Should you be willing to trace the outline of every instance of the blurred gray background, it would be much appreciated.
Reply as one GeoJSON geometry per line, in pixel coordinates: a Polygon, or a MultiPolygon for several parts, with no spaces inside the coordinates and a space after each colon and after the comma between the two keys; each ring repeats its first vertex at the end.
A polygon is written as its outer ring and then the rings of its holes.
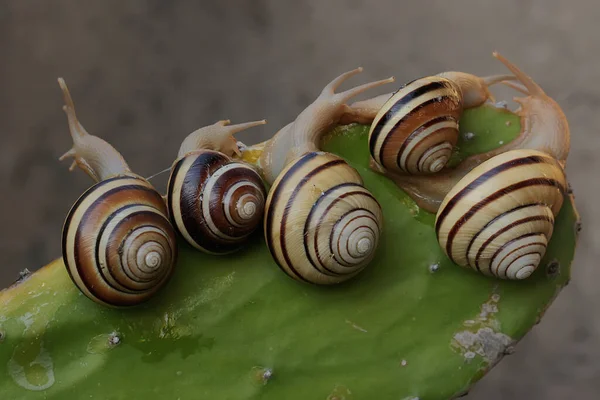
{"type": "Polygon", "coordinates": [[[160,1],[0,1],[0,190],[3,196],[0,211],[0,287],[10,284],[24,267],[33,270],[60,256],[60,230],[69,207],[92,181],[80,171],[67,173],[69,162],[59,163],[56,159],[71,146],[56,77],[63,75],[72,92],[80,120],[90,133],[100,135],[120,150],[136,172],[147,176],[169,166],[184,136],[199,127],[226,118],[236,122],[267,118],[270,124],[238,135],[247,145],[262,140],[290,121],[312,100],[327,82],[342,72],[362,65],[366,70],[350,84],[393,76],[400,82],[445,70],[461,70],[482,75],[507,71],[490,55],[496,49],[530,74],[563,107],[571,125],[572,147],[567,170],[584,224],[571,282],[535,329],[518,345],[515,355],[508,357],[469,393],[468,399],[598,399],[600,392],[600,340],[598,246],[600,222],[598,207],[600,160],[600,46],[599,35],[600,3],[596,1],[525,0],[445,1],[286,1],[276,0],[160,1]]]}

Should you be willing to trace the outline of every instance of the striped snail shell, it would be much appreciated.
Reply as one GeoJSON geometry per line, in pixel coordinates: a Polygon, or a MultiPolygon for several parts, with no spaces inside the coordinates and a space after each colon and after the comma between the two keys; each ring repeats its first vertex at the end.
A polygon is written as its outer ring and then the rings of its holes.
{"type": "Polygon", "coordinates": [[[238,250],[251,234],[262,222],[266,192],[260,175],[251,167],[245,163],[235,161],[223,153],[212,150],[200,150],[188,154],[174,164],[169,180],[167,192],[167,201],[172,223],[189,244],[202,251],[212,254],[225,254],[238,250]]]}
{"type": "Polygon", "coordinates": [[[458,265],[472,268],[486,275],[506,279],[524,279],[530,276],[541,262],[553,232],[554,220],[562,205],[566,188],[565,172],[559,162],[547,154],[539,151],[522,149],[509,151],[493,157],[472,170],[448,193],[437,212],[435,227],[439,243],[449,258],[458,265]]]}
{"type": "Polygon", "coordinates": [[[356,170],[339,157],[330,153],[315,151],[307,153],[288,165],[278,176],[269,192],[265,212],[265,234],[267,245],[276,262],[283,271],[296,280],[318,284],[336,284],[351,278],[364,269],[374,256],[382,229],[382,211],[378,202],[363,185],[362,179],[356,170]]]}
{"type": "Polygon", "coordinates": [[[69,212],[64,224],[62,239],[63,258],[71,279],[86,296],[99,303],[111,306],[130,306],[143,302],[149,298],[167,282],[173,272],[177,256],[177,248],[175,232],[168,219],[166,207],[160,194],[146,181],[139,177],[125,175],[104,180],[94,185],[80,196],[69,212]]]}
{"type": "Polygon", "coordinates": [[[372,157],[378,164],[391,171],[413,174],[429,174],[438,172],[446,165],[458,140],[459,133],[458,126],[463,104],[461,91],[451,80],[438,76],[431,76],[414,80],[405,85],[392,95],[379,111],[372,122],[369,134],[369,149],[372,157]]]}

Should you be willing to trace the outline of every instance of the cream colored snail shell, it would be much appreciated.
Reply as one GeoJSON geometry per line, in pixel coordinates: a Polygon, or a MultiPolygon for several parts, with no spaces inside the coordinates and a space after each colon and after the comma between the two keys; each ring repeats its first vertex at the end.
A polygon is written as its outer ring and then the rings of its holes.
{"type": "Polygon", "coordinates": [[[369,149],[372,157],[380,165],[389,170],[411,174],[430,174],[440,171],[447,163],[458,140],[459,132],[458,124],[463,107],[461,91],[451,80],[436,76],[417,79],[405,85],[392,95],[379,111],[372,123],[369,134],[369,149]]]}
{"type": "Polygon", "coordinates": [[[370,192],[364,188],[362,179],[356,170],[339,157],[329,153],[316,151],[307,153],[288,165],[276,179],[269,193],[265,211],[265,238],[269,249],[279,267],[292,278],[305,282],[319,284],[336,284],[351,278],[363,270],[375,255],[382,229],[383,218],[380,205],[370,192]]]}
{"type": "Polygon", "coordinates": [[[132,176],[121,176],[104,180],[91,187],[78,199],[69,212],[64,224],[62,239],[63,258],[71,279],[86,296],[99,303],[112,306],[132,306],[148,299],[167,282],[173,272],[177,257],[177,246],[175,232],[168,219],[167,211],[161,196],[148,182],[141,178],[132,176]]]}
{"type": "Polygon", "coordinates": [[[202,251],[213,254],[225,254],[238,250],[251,234],[262,222],[266,192],[260,175],[250,166],[242,162],[234,161],[225,154],[211,150],[200,150],[189,154],[177,161],[173,167],[169,180],[167,192],[167,201],[172,223],[189,244],[202,251]]]}
{"type": "Polygon", "coordinates": [[[533,150],[513,150],[493,157],[475,168],[457,183],[443,200],[436,217],[435,228],[439,243],[449,258],[458,265],[474,269],[485,275],[506,279],[525,279],[535,271],[543,257],[553,232],[554,220],[562,205],[566,188],[565,172],[559,162],[544,152],[533,150]]]}

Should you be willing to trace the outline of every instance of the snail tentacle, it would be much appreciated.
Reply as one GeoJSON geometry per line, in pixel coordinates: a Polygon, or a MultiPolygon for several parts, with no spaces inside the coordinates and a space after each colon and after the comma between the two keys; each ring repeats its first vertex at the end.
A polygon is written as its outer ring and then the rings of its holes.
{"type": "Polygon", "coordinates": [[[131,173],[130,168],[120,153],[112,146],[104,140],[87,132],[77,118],[73,101],[68,88],[63,78],[58,78],[58,82],[62,91],[65,103],[63,109],[68,119],[69,128],[73,143],[73,147],[59,158],[60,161],[70,158],[75,158],[68,171],[73,171],[76,166],[80,168],[90,176],[94,181],[98,182],[115,175],[131,173]]]}

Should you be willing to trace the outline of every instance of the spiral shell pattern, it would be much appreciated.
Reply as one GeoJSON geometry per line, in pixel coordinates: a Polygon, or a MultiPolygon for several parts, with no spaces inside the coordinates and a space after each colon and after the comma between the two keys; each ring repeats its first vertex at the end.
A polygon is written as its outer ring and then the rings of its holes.
{"type": "Polygon", "coordinates": [[[148,299],[166,283],[172,274],[177,258],[176,234],[168,219],[166,206],[159,193],[146,181],[138,177],[130,176],[120,176],[101,181],[93,186],[80,196],[68,214],[63,228],[62,243],[63,259],[71,278],[78,288],[89,298],[101,304],[117,307],[135,305],[148,299]]]}
{"type": "Polygon", "coordinates": [[[167,200],[171,220],[178,231],[186,241],[199,250],[212,254],[225,254],[238,250],[251,233],[260,225],[263,216],[266,191],[260,175],[246,163],[233,161],[219,151],[203,150],[189,154],[176,162],[169,179],[167,194],[167,200]]]}
{"type": "Polygon", "coordinates": [[[335,284],[352,278],[365,268],[375,255],[382,229],[382,211],[380,205],[370,192],[365,188],[358,172],[338,156],[323,152],[311,152],[301,157],[286,167],[274,182],[268,197],[265,212],[265,238],[270,251],[276,262],[283,271],[296,280],[317,284],[335,284]]]}
{"type": "Polygon", "coordinates": [[[405,85],[392,95],[373,120],[369,134],[369,147],[372,158],[380,165],[389,170],[411,174],[430,174],[440,171],[447,163],[458,140],[459,132],[458,125],[463,106],[460,90],[449,79],[434,76],[417,79],[405,85]]]}
{"type": "Polygon", "coordinates": [[[553,232],[554,220],[562,205],[566,188],[566,177],[560,164],[547,154],[532,150],[513,150],[495,156],[472,170],[447,195],[438,211],[435,224],[438,241],[450,259],[459,265],[472,268],[486,275],[506,279],[524,279],[530,276],[541,262],[553,232]]]}

